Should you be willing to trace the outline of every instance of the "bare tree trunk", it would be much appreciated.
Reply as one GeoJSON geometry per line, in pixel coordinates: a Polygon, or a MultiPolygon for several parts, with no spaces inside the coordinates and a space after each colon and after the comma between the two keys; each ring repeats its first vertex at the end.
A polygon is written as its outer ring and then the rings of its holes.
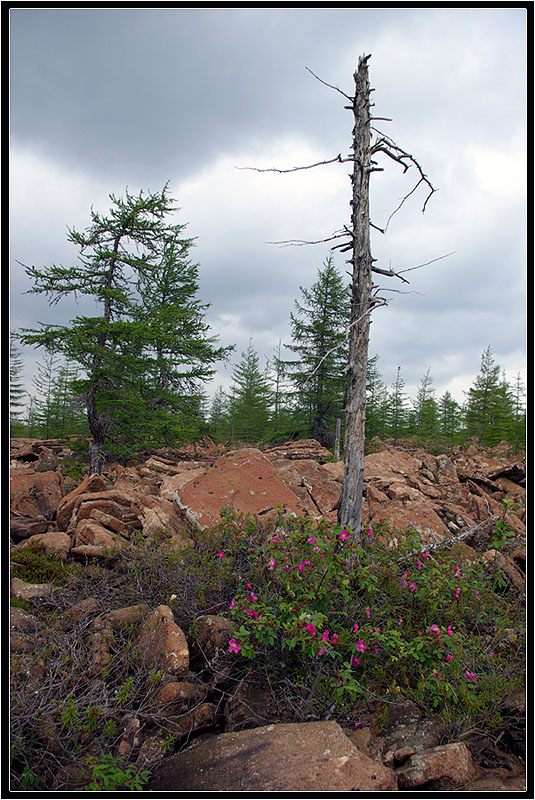
{"type": "Polygon", "coordinates": [[[340,442],[341,424],[341,420],[339,416],[336,420],[336,426],[334,448],[333,454],[335,460],[339,460],[340,456],[340,442]]]}
{"type": "Polygon", "coordinates": [[[367,60],[370,56],[360,57],[357,71],[354,76],[356,87],[353,109],[355,123],[353,131],[353,148],[354,164],[352,178],[352,291],[351,322],[349,332],[349,355],[345,402],[346,420],[344,447],[344,482],[338,517],[340,524],[353,527],[354,540],[361,539],[365,429],[366,393],[366,369],[368,349],[372,284],[372,260],[370,247],[369,192],[370,159],[370,91],[367,60]]]}

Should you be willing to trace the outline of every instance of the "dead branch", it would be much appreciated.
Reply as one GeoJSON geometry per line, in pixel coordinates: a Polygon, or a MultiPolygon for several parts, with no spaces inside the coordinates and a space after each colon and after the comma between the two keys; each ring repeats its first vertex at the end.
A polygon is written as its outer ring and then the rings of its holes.
{"type": "Polygon", "coordinates": [[[338,92],[353,104],[354,98],[344,92],[338,87],[330,84],[320,78],[309,68],[305,67],[308,72],[316,79],[321,83],[327,87],[332,89],[338,92]]]}
{"type": "Polygon", "coordinates": [[[441,260],[452,255],[458,251],[453,251],[449,253],[433,259],[420,265],[419,265],[402,270],[399,270],[399,273],[403,273],[414,270],[422,268],[437,261],[441,260]]]}
{"type": "Polygon", "coordinates": [[[344,163],[349,161],[353,161],[353,157],[342,157],[340,153],[336,157],[312,164],[284,169],[274,168],[276,167],[268,168],[244,167],[235,167],[236,169],[254,171],[261,173],[274,172],[281,174],[289,173],[298,171],[311,169],[316,167],[334,163],[344,163]]]}

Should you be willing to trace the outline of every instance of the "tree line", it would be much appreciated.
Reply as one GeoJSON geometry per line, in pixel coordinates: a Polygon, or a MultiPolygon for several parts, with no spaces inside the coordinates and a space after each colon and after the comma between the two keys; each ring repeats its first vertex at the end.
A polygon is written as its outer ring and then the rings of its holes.
{"type": "MultiPolygon", "coordinates": [[[[80,249],[77,266],[24,267],[33,283],[31,293],[43,293],[53,305],[67,295],[92,297],[100,313],[94,316],[78,316],[67,325],[41,324],[40,328],[17,331],[10,344],[10,414],[12,435],[53,438],[75,435],[91,437],[91,470],[99,471],[105,458],[127,459],[146,447],[171,446],[209,434],[217,441],[252,442],[284,441],[290,438],[314,438],[331,448],[336,445],[336,430],[343,441],[344,411],[351,296],[330,254],[322,265],[311,287],[301,287],[290,316],[291,342],[280,343],[263,368],[252,341],[233,369],[230,389],[218,388],[210,402],[204,386],[215,373],[214,363],[228,359],[234,347],[221,347],[205,320],[207,308],[198,298],[198,266],[190,259],[194,240],[184,236],[185,225],[169,224],[167,217],[177,210],[166,185],[161,192],[110,198],[113,204],[107,217],[91,211],[91,225],[83,232],[69,229],[68,239],[80,249]],[[32,382],[34,392],[27,398],[22,383],[23,360],[15,340],[41,348],[43,355],[32,382]]],[[[414,399],[407,398],[400,365],[393,385],[387,386],[380,375],[378,354],[368,359],[366,377],[366,437],[397,440],[415,436],[423,442],[457,443],[473,437],[483,445],[493,445],[504,439],[520,449],[525,441],[525,391],[519,375],[512,384],[494,360],[490,346],[482,353],[480,371],[461,405],[447,392],[437,399],[429,368],[423,376],[414,399]]]]}

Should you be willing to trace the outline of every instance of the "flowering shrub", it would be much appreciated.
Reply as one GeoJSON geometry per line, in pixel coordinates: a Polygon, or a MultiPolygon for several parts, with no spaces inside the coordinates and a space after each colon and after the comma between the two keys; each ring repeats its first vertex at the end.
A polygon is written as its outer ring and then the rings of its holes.
{"type": "MultiPolygon", "coordinates": [[[[235,625],[228,651],[240,658],[271,665],[273,675],[292,683],[301,699],[292,699],[292,707],[298,706],[303,718],[320,715],[335,702],[338,715],[353,711],[355,701],[387,696],[391,689],[419,702],[457,728],[484,718],[486,723],[501,725],[500,699],[522,685],[522,676],[511,665],[510,654],[500,649],[501,631],[521,621],[522,609],[518,598],[504,596],[503,577],[476,562],[463,561],[458,552],[426,552],[413,527],[394,539],[383,525],[368,529],[362,544],[353,543],[350,531],[323,524],[313,528],[310,520],[281,519],[275,531],[260,541],[249,532],[252,554],[249,571],[240,573],[227,611],[235,625]],[[512,599],[518,606],[513,613],[512,599]]],[[[522,643],[518,643],[515,660],[522,659],[522,643]]]]}

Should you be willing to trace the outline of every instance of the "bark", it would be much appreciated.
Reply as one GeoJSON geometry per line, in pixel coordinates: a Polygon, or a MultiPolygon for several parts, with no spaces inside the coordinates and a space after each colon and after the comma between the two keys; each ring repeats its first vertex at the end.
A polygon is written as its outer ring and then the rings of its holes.
{"type": "Polygon", "coordinates": [[[354,540],[361,539],[366,401],[366,370],[368,351],[372,285],[372,260],[370,246],[369,198],[370,152],[370,92],[367,61],[368,57],[361,57],[355,77],[356,90],[353,102],[353,112],[355,123],[353,131],[353,152],[354,164],[352,178],[352,286],[351,319],[349,334],[349,355],[345,401],[346,423],[344,446],[344,459],[345,463],[343,488],[339,511],[339,524],[352,527],[354,540]]]}

